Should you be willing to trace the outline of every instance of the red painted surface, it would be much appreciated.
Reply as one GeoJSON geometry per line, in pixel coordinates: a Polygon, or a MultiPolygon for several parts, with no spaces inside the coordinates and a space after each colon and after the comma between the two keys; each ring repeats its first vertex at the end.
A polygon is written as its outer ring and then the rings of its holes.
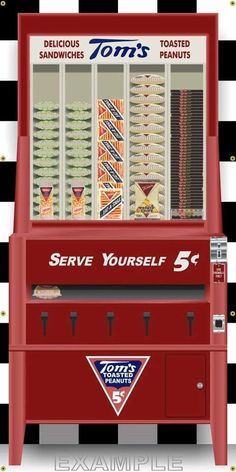
{"type": "Polygon", "coordinates": [[[210,263],[210,237],[222,235],[220,196],[220,182],[217,135],[218,120],[217,83],[218,70],[217,53],[217,16],[201,14],[113,15],[42,15],[19,15],[19,134],[14,234],[10,240],[10,436],[9,458],[10,464],[20,464],[23,442],[25,423],[181,423],[211,423],[214,451],[216,464],[227,464],[226,391],[226,333],[212,333],[213,314],[226,314],[226,265],[224,265],[224,282],[215,279],[214,264],[210,263]],[[206,184],[206,199],[207,217],[205,221],[135,222],[131,221],[111,222],[31,222],[29,215],[29,171],[30,167],[29,148],[29,35],[83,34],[130,34],[207,35],[207,75],[206,184]],[[81,301],[76,300],[40,302],[31,300],[32,284],[143,284],[204,284],[206,297],[202,300],[170,300],[158,301],[130,300],[126,302],[117,300],[81,301]],[[119,417],[115,414],[85,357],[87,355],[151,356],[149,361],[119,417]],[[135,256],[167,256],[166,264],[159,267],[102,267],[101,262],[102,251],[135,256]],[[59,252],[63,255],[72,255],[78,253],[82,255],[94,255],[94,267],[50,267],[48,263],[51,252],[59,252]],[[200,254],[199,264],[179,273],[173,271],[174,260],[181,249],[200,254]],[[72,337],[69,311],[78,311],[76,335],[72,337]],[[49,312],[47,335],[42,336],[41,311],[49,312]],[[107,311],[113,311],[115,315],[112,336],[108,336],[107,311]],[[151,312],[149,335],[144,334],[143,311],[151,312]],[[188,334],[186,312],[194,312],[192,335],[188,334]],[[205,383],[202,390],[196,389],[196,381],[205,383]]]}
{"type": "Polygon", "coordinates": [[[124,344],[137,344],[200,344],[209,343],[210,336],[209,321],[209,303],[178,303],[170,304],[165,302],[161,304],[155,303],[134,301],[129,304],[124,302],[115,304],[112,300],[98,304],[76,302],[72,303],[48,303],[31,304],[27,306],[27,344],[38,344],[105,344],[109,345],[124,344]],[[75,335],[73,337],[70,316],[70,311],[76,311],[78,315],[75,335]],[[195,316],[192,328],[192,335],[190,336],[186,315],[187,311],[193,311],[195,316]],[[112,335],[109,336],[108,322],[106,316],[108,309],[114,313],[112,335]],[[44,337],[41,316],[42,311],[48,311],[47,333],[44,337]],[[150,312],[149,334],[146,336],[143,315],[145,311],[150,312]]]}
{"type": "MultiPolygon", "coordinates": [[[[26,401],[26,418],[31,420],[35,418],[62,419],[74,419],[91,422],[95,419],[105,423],[107,420],[132,422],[137,419],[137,411],[140,422],[146,422],[173,417],[179,416],[181,423],[186,417],[197,422],[198,418],[209,419],[209,406],[203,411],[196,402],[196,398],[199,391],[195,391],[194,381],[198,379],[198,375],[207,376],[208,354],[182,354],[183,366],[180,362],[173,368],[178,369],[179,381],[184,378],[185,386],[193,398],[194,402],[190,398],[187,405],[183,402],[182,393],[183,389],[178,381],[174,388],[165,381],[165,370],[170,375],[169,355],[165,353],[153,352],[147,349],[144,355],[150,355],[149,361],[119,417],[114,412],[91,368],[85,357],[87,352],[36,352],[28,353],[26,364],[27,368],[26,381],[27,396],[26,401]],[[167,414],[165,410],[165,404],[171,396],[175,398],[175,404],[179,404],[179,414],[167,414]],[[189,369],[197,365],[198,371],[189,375],[189,369]],[[193,413],[186,415],[186,410],[193,413]]],[[[99,352],[97,356],[116,355],[116,351],[113,346],[110,350],[99,352]]],[[[209,399],[209,386],[204,389],[204,398],[209,399]]],[[[136,350],[128,355],[130,357],[144,354],[136,350]]],[[[120,356],[127,355],[127,352],[119,352],[120,356]]],[[[95,350],[92,355],[97,355],[95,350]]],[[[198,397],[203,397],[202,392],[198,397]]]]}

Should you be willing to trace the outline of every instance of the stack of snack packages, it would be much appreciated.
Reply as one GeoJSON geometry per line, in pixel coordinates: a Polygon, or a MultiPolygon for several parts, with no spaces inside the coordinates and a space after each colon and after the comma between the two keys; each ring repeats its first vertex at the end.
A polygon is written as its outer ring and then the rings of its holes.
{"type": "Polygon", "coordinates": [[[41,220],[48,219],[59,219],[59,105],[51,101],[43,101],[35,104],[33,112],[33,218],[41,220]]]}
{"type": "Polygon", "coordinates": [[[91,219],[92,207],[91,187],[92,183],[91,140],[91,104],[80,101],[76,101],[66,105],[66,118],[65,122],[66,130],[66,191],[66,206],[65,204],[66,219],[91,219]]]}
{"type": "Polygon", "coordinates": [[[171,217],[177,219],[187,219],[202,218],[203,198],[203,95],[203,91],[198,89],[194,90],[180,89],[182,90],[172,90],[171,95],[171,217]]]}
{"type": "Polygon", "coordinates": [[[124,204],[124,116],[124,103],[123,99],[98,99],[98,125],[97,162],[97,218],[104,220],[120,220],[123,218],[124,204]]]}
{"type": "Polygon", "coordinates": [[[165,88],[164,84],[165,80],[163,76],[155,74],[144,74],[131,76],[130,93],[130,155],[129,162],[130,184],[130,218],[138,220],[143,219],[147,219],[152,220],[165,218],[165,148],[164,144],[165,138],[165,88]]]}

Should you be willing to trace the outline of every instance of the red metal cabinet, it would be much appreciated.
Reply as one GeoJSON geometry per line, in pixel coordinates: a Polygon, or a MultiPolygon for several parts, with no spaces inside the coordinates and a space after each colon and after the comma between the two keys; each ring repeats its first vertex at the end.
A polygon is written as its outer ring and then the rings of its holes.
{"type": "Polygon", "coordinates": [[[166,413],[167,417],[183,418],[204,417],[206,413],[206,398],[208,387],[208,380],[206,376],[206,357],[202,354],[185,354],[168,354],[166,357],[166,413]]]}

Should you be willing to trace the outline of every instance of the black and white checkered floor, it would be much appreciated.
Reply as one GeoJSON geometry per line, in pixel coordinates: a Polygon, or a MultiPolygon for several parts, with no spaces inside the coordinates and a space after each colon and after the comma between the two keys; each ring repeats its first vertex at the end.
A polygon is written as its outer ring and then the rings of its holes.
{"type": "MultiPolygon", "coordinates": [[[[0,96],[5,98],[0,107],[0,259],[1,263],[0,280],[0,444],[7,444],[8,440],[8,238],[12,231],[13,221],[15,174],[16,166],[17,106],[17,12],[48,12],[59,13],[96,12],[147,12],[151,13],[162,12],[219,12],[219,124],[222,203],[224,230],[228,238],[228,293],[229,297],[228,314],[228,436],[230,444],[236,444],[236,390],[235,386],[236,372],[236,294],[236,226],[233,221],[236,210],[236,144],[235,140],[236,130],[236,71],[234,58],[236,50],[236,2],[227,0],[134,0],[102,1],[76,0],[0,0],[0,96]]],[[[109,444],[194,444],[203,445],[212,444],[208,425],[121,425],[89,425],[71,426],[29,425],[26,430],[25,443],[34,444],[68,443],[73,444],[94,444],[98,443],[109,444]]],[[[212,462],[212,452],[204,453],[209,450],[206,446],[198,450],[199,463],[195,462],[190,470],[211,470],[212,462]],[[206,459],[208,468],[202,466],[206,459]]],[[[24,470],[33,469],[37,459],[43,468],[44,460],[41,452],[31,460],[31,447],[25,447],[24,470]]],[[[0,462],[4,464],[6,446],[0,446],[0,451],[3,455],[0,462]]],[[[180,449],[189,458],[189,449],[180,449]]],[[[168,452],[173,453],[174,449],[170,447],[168,452]]],[[[139,448],[135,453],[143,453],[139,448]]],[[[165,451],[162,445],[160,451],[165,451]]],[[[236,460],[235,455],[232,465],[236,460]]]]}

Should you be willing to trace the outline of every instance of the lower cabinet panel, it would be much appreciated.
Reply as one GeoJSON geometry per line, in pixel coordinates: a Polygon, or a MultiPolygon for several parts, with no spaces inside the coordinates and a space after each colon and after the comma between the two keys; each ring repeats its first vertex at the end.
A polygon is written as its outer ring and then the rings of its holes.
{"type": "Polygon", "coordinates": [[[149,422],[179,417],[191,419],[207,419],[209,415],[208,359],[208,353],[187,354],[170,354],[163,352],[150,351],[133,352],[118,352],[114,350],[94,352],[74,351],[31,351],[26,354],[26,414],[27,420],[48,420],[52,422],[56,420],[93,421],[103,422],[114,421],[113,423],[138,421],[149,422]],[[104,379],[95,368],[96,376],[90,364],[96,360],[88,360],[85,356],[96,356],[99,364],[107,359],[114,361],[107,371],[117,369],[124,369],[124,365],[137,363],[140,367],[132,381],[125,387],[115,388],[111,379],[106,384],[104,379]],[[196,382],[204,382],[203,390],[196,389],[196,382]],[[116,412],[119,408],[120,396],[122,405],[125,397],[124,405],[117,416],[116,412]],[[142,372],[142,367],[145,357],[149,358],[142,372]],[[102,378],[102,387],[97,377],[102,378]],[[124,358],[119,362],[120,357],[124,358]]]}

